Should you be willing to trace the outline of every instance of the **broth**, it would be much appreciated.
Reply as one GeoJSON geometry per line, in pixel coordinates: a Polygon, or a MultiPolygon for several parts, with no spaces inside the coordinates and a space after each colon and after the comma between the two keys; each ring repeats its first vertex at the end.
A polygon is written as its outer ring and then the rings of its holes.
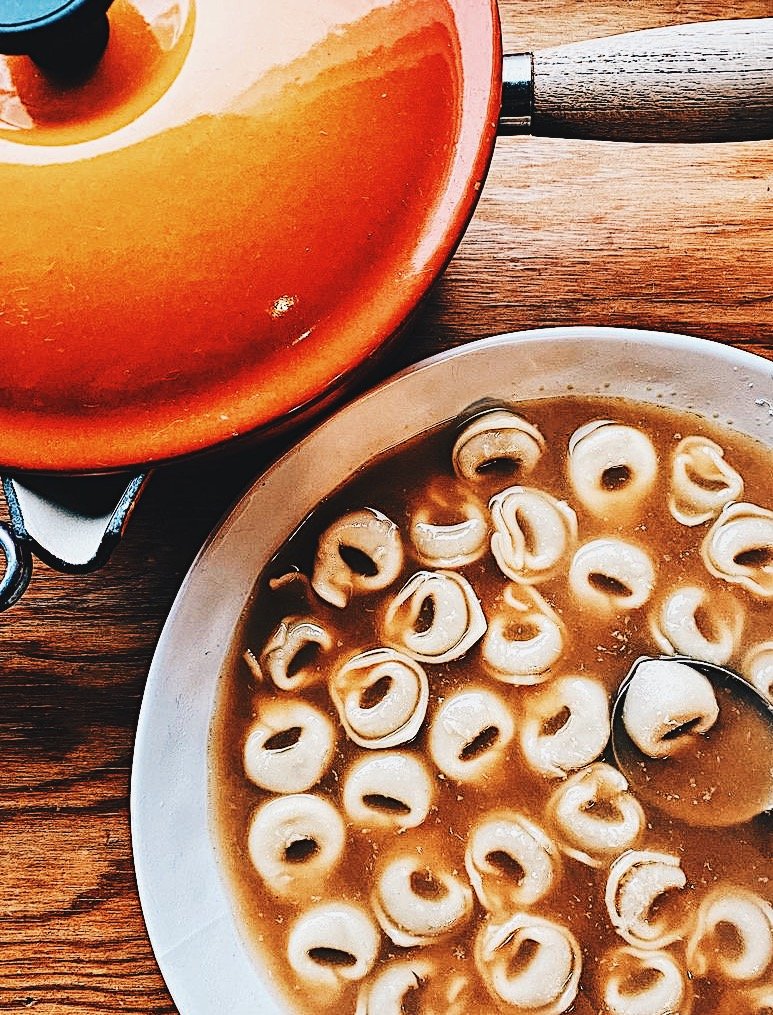
{"type": "MultiPolygon", "coordinates": [[[[564,677],[582,678],[572,693],[602,685],[609,698],[639,655],[660,655],[674,588],[701,588],[709,594],[693,615],[697,632],[713,644],[726,629],[735,633],[726,663],[743,673],[751,648],[771,640],[770,597],[708,572],[703,548],[714,519],[688,526],[675,519],[687,509],[674,495],[670,463],[688,435],[703,435],[723,447],[726,461],[743,479],[743,502],[771,509],[771,450],[688,414],[612,399],[564,397],[520,404],[512,408],[545,439],[535,462],[510,459],[488,440],[486,464],[468,481],[455,474],[451,461],[462,424],[445,426],[370,464],[318,506],[278,552],[260,577],[222,678],[212,733],[211,790],[217,837],[241,926],[289,1009],[300,1012],[389,1014],[356,998],[388,964],[410,959],[413,981],[395,1012],[568,1011],[583,1015],[616,1010],[604,1000],[613,980],[625,998],[663,975],[632,954],[612,923],[605,897],[613,859],[632,850],[673,857],[684,873],[684,884],[657,896],[643,918],[678,928],[673,941],[633,952],[671,959],[684,978],[678,1015],[769,1011],[772,967],[744,980],[730,978],[717,954],[737,951],[720,940],[723,920],[696,940],[695,920],[711,918],[711,892],[725,886],[770,902],[770,817],[727,829],[688,826],[642,799],[645,820],[637,835],[621,849],[580,859],[560,826],[561,790],[613,758],[602,727],[585,763],[546,773],[538,748],[565,726],[572,709],[545,696],[564,677]],[[245,744],[259,714],[288,697],[311,705],[335,724],[335,747],[319,781],[301,789],[345,812],[344,790],[360,771],[374,820],[346,821],[343,859],[293,898],[256,870],[247,844],[256,809],[281,795],[258,786],[245,775],[245,744]],[[384,630],[407,630],[417,645],[428,640],[445,598],[465,593],[456,586],[396,605],[395,595],[413,575],[426,571],[463,575],[483,609],[489,631],[454,657],[419,664],[429,677],[426,717],[409,738],[384,748],[364,747],[347,736],[328,688],[350,657],[385,644],[384,630]],[[369,914],[389,907],[385,885],[407,856],[415,861],[408,885],[419,900],[466,898],[458,925],[426,943],[394,943],[394,913],[378,919],[378,959],[373,971],[334,990],[302,981],[286,958],[293,929],[308,908],[341,899],[369,914]],[[484,504],[516,483],[548,494],[576,511],[550,508],[552,524],[562,517],[570,547],[551,568],[525,581],[511,581],[490,549],[458,566],[433,566],[420,559],[409,535],[412,518],[429,504],[436,525],[457,524],[463,498],[484,504]],[[309,585],[320,540],[338,518],[373,508],[398,526],[404,555],[386,589],[353,594],[344,609],[323,600],[309,585]],[[512,950],[502,975],[512,983],[536,961],[535,954],[559,925],[578,943],[582,967],[574,999],[508,1007],[484,981],[485,927],[504,926],[503,941],[488,943],[497,958],[512,950]],[[649,436],[656,452],[657,470],[640,494],[628,466],[613,461],[599,476],[604,493],[623,497],[600,509],[590,493],[578,495],[588,477],[575,439],[576,475],[568,479],[567,447],[583,426],[610,418],[649,436]],[[470,885],[471,829],[479,829],[484,817],[516,825],[545,831],[555,881],[535,903],[501,904],[500,893],[523,897],[525,872],[508,848],[485,849],[484,890],[497,897],[487,908],[470,885]],[[473,766],[492,749],[498,760],[475,777],[449,775],[436,764],[444,749],[433,733],[464,692],[499,703],[463,742],[455,763],[473,766]],[[560,650],[549,666],[513,681],[495,672],[494,618],[504,611],[499,640],[507,647],[562,631],[560,650]],[[284,690],[257,663],[281,621],[295,616],[316,622],[320,630],[304,633],[302,653],[289,653],[284,690]],[[394,793],[368,781],[366,763],[383,752],[397,756],[394,793]],[[427,772],[426,816],[413,828],[405,789],[419,796],[427,772]],[[516,912],[550,923],[537,932],[506,923],[516,912]],[[628,545],[645,551],[629,576],[618,571],[628,545]],[[637,602],[636,576],[647,563],[652,571],[644,603],[637,602]],[[592,554],[611,538],[610,566],[598,564],[592,554]],[[311,684],[294,691],[306,673],[311,684]],[[503,704],[511,721],[495,712],[503,704]]],[[[528,504],[515,510],[524,551],[539,572],[543,529],[528,504]]],[[[382,675],[363,687],[359,715],[370,721],[394,680],[382,675]]],[[[345,948],[312,955],[335,972],[357,964],[345,948]]],[[[287,863],[317,856],[320,844],[302,836],[287,850],[287,863]]],[[[377,571],[350,554],[346,564],[366,587],[377,571]]],[[[722,483],[706,469],[699,485],[709,498],[722,483]]],[[[724,761],[742,788],[743,763],[730,753],[724,761]]],[[[614,812],[622,798],[594,798],[590,806],[614,812]]],[[[693,479],[702,462],[693,456],[686,469],[693,479]]],[[[290,723],[290,732],[304,728],[300,718],[290,723]]]]}

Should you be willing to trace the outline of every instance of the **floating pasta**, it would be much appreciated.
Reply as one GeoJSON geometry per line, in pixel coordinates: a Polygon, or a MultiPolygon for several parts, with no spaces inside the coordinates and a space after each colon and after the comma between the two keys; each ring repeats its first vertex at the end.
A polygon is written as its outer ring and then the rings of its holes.
{"type": "Polygon", "coordinates": [[[400,829],[416,827],[424,821],[432,805],[435,794],[434,786],[425,764],[418,756],[406,752],[381,751],[354,761],[345,775],[343,789],[343,805],[349,819],[361,827],[388,827],[400,829]]]}
{"type": "MultiPolygon", "coordinates": [[[[440,963],[435,963],[432,974],[416,985],[416,990],[405,995],[403,1006],[395,1011],[395,1015],[468,1015],[471,1011],[475,1011],[480,988],[472,977],[458,971],[458,965],[454,964],[448,970],[440,963]]],[[[374,1009],[371,1015],[381,1015],[381,1010],[374,1009]]],[[[391,1015],[391,1010],[387,1008],[387,1015],[391,1015]]]]}
{"type": "Polygon", "coordinates": [[[368,748],[390,748],[412,740],[420,729],[426,714],[429,697],[429,687],[426,674],[420,664],[410,657],[390,648],[376,648],[356,655],[345,663],[332,677],[329,685],[331,697],[347,735],[360,746],[368,748]]]}
{"type": "Polygon", "coordinates": [[[630,850],[615,859],[610,868],[605,893],[605,902],[613,927],[628,944],[643,949],[661,949],[683,936],[684,921],[671,919],[663,913],[663,900],[666,895],[685,888],[687,880],[678,857],[668,854],[650,851],[634,851],[630,850]]]}
{"type": "Polygon", "coordinates": [[[418,557],[424,565],[435,568],[452,568],[464,566],[479,558],[486,551],[489,522],[483,506],[467,489],[461,497],[458,492],[436,482],[430,489],[422,504],[413,512],[410,525],[410,538],[418,557]]]}
{"type": "Polygon", "coordinates": [[[379,591],[388,587],[399,576],[403,560],[402,542],[398,528],[390,519],[375,509],[367,508],[344,515],[323,531],[318,544],[311,581],[314,591],[324,600],[339,608],[346,607],[352,595],[379,591]]]}
{"type": "Polygon", "coordinates": [[[488,689],[473,686],[447,697],[439,707],[430,726],[428,746],[433,762],[446,775],[461,782],[484,782],[502,761],[503,756],[515,733],[515,724],[512,714],[503,699],[488,689]]]}
{"type": "Polygon", "coordinates": [[[380,866],[371,897],[372,908],[381,927],[393,943],[400,947],[430,944],[446,937],[466,922],[471,917],[473,901],[471,888],[438,858],[429,863],[424,855],[406,846],[387,858],[380,866]]]}
{"type": "Polygon", "coordinates": [[[658,456],[650,438],[638,428],[608,420],[595,420],[578,428],[570,438],[568,450],[568,471],[571,484],[584,506],[595,515],[615,521],[629,517],[637,510],[642,500],[651,490],[658,471],[658,456]]]}
{"type": "Polygon", "coordinates": [[[610,971],[603,989],[605,1011],[613,1015],[689,1015],[692,1004],[686,976],[673,957],[666,951],[643,951],[630,947],[621,947],[607,957],[604,963],[610,971]]]}
{"type": "Polygon", "coordinates": [[[302,616],[289,616],[282,620],[267,642],[259,658],[260,672],[268,675],[275,685],[282,690],[300,690],[322,679],[319,657],[320,653],[329,652],[333,645],[333,638],[328,630],[315,618],[302,616]]]}
{"type": "Polygon", "coordinates": [[[592,867],[600,867],[637,843],[645,824],[645,818],[641,806],[629,790],[627,780],[618,770],[603,762],[597,762],[571,776],[554,793],[548,802],[547,813],[555,825],[561,849],[568,855],[592,867]]]}
{"type": "Polygon", "coordinates": [[[726,664],[738,649],[744,624],[744,611],[740,603],[730,594],[725,595],[696,586],[680,586],[668,594],[650,618],[650,630],[657,645],[663,653],[686,655],[720,665],[726,664]]]}
{"type": "Polygon", "coordinates": [[[454,470],[460,478],[473,482],[478,481],[491,472],[522,476],[532,471],[545,450],[545,441],[539,430],[526,420],[505,408],[486,412],[474,418],[466,425],[454,444],[452,458],[454,470]]]}
{"type": "MultiPolygon", "coordinates": [[[[743,998],[748,1010],[748,1015],[769,1015],[773,1010],[773,983],[750,988],[743,992],[743,998]]],[[[732,1010],[732,1015],[736,1015],[736,1010],[732,1010]]]]}
{"type": "Polygon", "coordinates": [[[541,775],[562,778],[572,771],[582,768],[597,759],[606,747],[610,733],[610,716],[609,699],[603,684],[591,678],[576,676],[567,676],[553,681],[526,699],[520,725],[521,748],[530,767],[541,775]]]}
{"type": "Polygon", "coordinates": [[[503,923],[485,922],[477,935],[474,948],[476,965],[486,987],[495,1001],[518,1013],[534,1012],[540,1015],[560,1015],[570,1009],[576,997],[582,968],[582,959],[579,944],[567,928],[531,913],[517,912],[503,923]]]}
{"type": "Polygon", "coordinates": [[[655,577],[653,565],[647,553],[636,545],[614,538],[600,538],[584,544],[577,550],[570,565],[569,576],[570,587],[582,605],[593,608],[599,613],[608,615],[616,611],[628,611],[642,606],[648,601],[654,587],[655,577]]]}
{"type": "Polygon", "coordinates": [[[513,581],[529,584],[541,582],[553,576],[562,561],[572,549],[577,537],[577,518],[573,509],[566,503],[541,490],[519,486],[513,486],[495,495],[490,501],[489,506],[495,530],[491,537],[491,550],[501,571],[513,581]]]}
{"type": "Polygon", "coordinates": [[[672,456],[669,497],[669,509],[673,517],[684,526],[697,526],[716,517],[727,503],[738,500],[743,496],[744,484],[742,477],[725,459],[722,447],[705,437],[693,435],[683,438],[676,447],[672,456]]]}
{"type": "Polygon", "coordinates": [[[773,703],[773,641],[767,641],[751,648],[744,659],[743,672],[751,683],[773,703]]]}
{"type": "Polygon", "coordinates": [[[289,933],[287,951],[289,964],[302,982],[312,987],[336,991],[349,982],[361,980],[369,974],[377,958],[381,941],[378,929],[369,915],[363,908],[340,901],[314,904],[296,920],[289,933]]]}
{"type": "Polygon", "coordinates": [[[463,576],[452,571],[420,571],[413,575],[387,607],[383,623],[384,640],[421,662],[442,663],[461,657],[481,638],[486,629],[486,621],[479,601],[473,588],[463,576]]]}
{"type": "Polygon", "coordinates": [[[298,592],[302,592],[307,595],[311,593],[311,588],[309,576],[301,571],[296,564],[292,564],[284,571],[269,578],[267,582],[268,588],[272,591],[276,591],[296,586],[298,592]]]}
{"type": "Polygon", "coordinates": [[[474,984],[471,978],[460,973],[451,973],[447,978],[443,991],[439,995],[435,1001],[434,997],[426,1006],[426,1011],[421,1015],[468,1015],[478,1002],[478,985],[474,984]]]}
{"type": "Polygon", "coordinates": [[[732,584],[739,585],[754,595],[764,599],[773,598],[773,511],[748,503],[732,503],[725,507],[708,532],[702,544],[701,551],[705,566],[712,575],[732,584]]]}
{"type": "Polygon", "coordinates": [[[714,690],[710,681],[696,669],[684,663],[670,660],[646,660],[638,666],[626,690],[622,713],[623,724],[629,737],[643,753],[652,758],[666,758],[695,745],[695,737],[707,733],[713,726],[719,716],[719,708],[714,690]]]}
{"type": "Polygon", "coordinates": [[[280,793],[302,793],[318,783],[328,769],[332,759],[335,743],[335,733],[332,721],[316,707],[301,700],[287,699],[261,702],[258,707],[258,715],[248,731],[243,751],[244,771],[256,785],[268,791],[280,793]]]}
{"type": "Polygon", "coordinates": [[[425,982],[435,971],[435,964],[424,958],[415,958],[406,960],[390,962],[371,982],[364,984],[359,993],[355,1015],[403,1015],[407,1011],[415,1011],[417,1004],[417,996],[421,995],[425,982]]]}
{"type": "Polygon", "coordinates": [[[555,611],[534,588],[511,585],[504,588],[498,607],[491,617],[481,645],[481,654],[485,669],[494,678],[508,684],[529,685],[540,683],[551,675],[551,669],[561,656],[564,643],[564,626],[555,611]]]}
{"type": "Polygon", "coordinates": [[[497,914],[508,914],[517,909],[533,906],[550,892],[560,873],[561,865],[558,850],[543,830],[522,815],[511,811],[498,811],[483,816],[471,829],[465,854],[465,868],[478,900],[490,912],[497,914]]]}
{"type": "Polygon", "coordinates": [[[248,836],[248,852],[253,865],[270,891],[281,896],[307,897],[310,887],[317,888],[342,860],[345,840],[345,828],[343,818],[335,806],[326,798],[310,794],[293,794],[268,800],[256,810],[250,824],[248,836]]]}
{"type": "Polygon", "coordinates": [[[523,404],[524,420],[503,408],[409,441],[332,492],[265,565],[234,639],[213,731],[214,768],[227,777],[212,788],[217,828],[245,931],[256,944],[258,971],[276,983],[279,1007],[333,1015],[551,1015],[773,1015],[773,950],[766,806],[771,805],[765,718],[758,709],[746,716],[700,662],[693,673],[680,669],[691,657],[733,667],[773,699],[772,598],[743,585],[735,571],[762,586],[768,579],[765,534],[773,516],[770,447],[699,422],[692,413],[567,395],[523,404]],[[629,682],[614,719],[624,740],[610,743],[610,705],[625,674],[642,653],[663,656],[659,681],[643,688],[629,682]],[[258,785],[228,767],[250,734],[258,785]],[[324,724],[316,747],[308,739],[315,721],[282,709],[301,699],[324,724]],[[581,458],[617,441],[617,453],[581,474],[581,458]],[[651,462],[649,439],[658,453],[654,482],[636,456],[651,462]],[[325,569],[314,568],[315,540],[327,551],[325,569]],[[287,959],[290,936],[302,974],[287,959]]]}
{"type": "Polygon", "coordinates": [[[751,982],[758,980],[769,970],[773,961],[773,905],[749,890],[731,885],[724,885],[717,888],[704,898],[699,908],[694,929],[687,944],[687,957],[688,967],[694,975],[702,976],[715,972],[732,981],[751,982]]]}

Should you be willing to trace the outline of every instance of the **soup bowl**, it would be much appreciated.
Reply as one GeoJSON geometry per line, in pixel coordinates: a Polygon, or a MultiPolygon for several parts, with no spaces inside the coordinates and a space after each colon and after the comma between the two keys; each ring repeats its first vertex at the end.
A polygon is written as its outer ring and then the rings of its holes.
{"type": "Polygon", "coordinates": [[[164,978],[182,1015],[209,1015],[217,1011],[277,1015],[288,1010],[261,955],[254,950],[240,924],[219,846],[211,799],[211,726],[223,672],[242,617],[252,601],[258,575],[315,505],[376,457],[458,416],[483,399],[511,403],[573,395],[593,395],[674,408],[751,437],[773,452],[773,365],[765,359],[715,343],[685,336],[633,330],[565,327],[508,334],[469,344],[415,365],[338,411],[260,476],[205,545],[185,579],[158,644],[146,688],[136,740],[131,799],[133,846],[139,891],[149,936],[164,978]]]}

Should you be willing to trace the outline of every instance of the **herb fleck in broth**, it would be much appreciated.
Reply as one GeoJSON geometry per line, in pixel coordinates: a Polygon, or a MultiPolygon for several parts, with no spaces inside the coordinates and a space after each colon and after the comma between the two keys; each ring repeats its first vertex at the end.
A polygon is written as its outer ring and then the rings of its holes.
{"type": "MultiPolygon", "coordinates": [[[[738,929],[719,919],[696,938],[695,920],[711,920],[710,893],[726,885],[771,903],[770,823],[766,817],[729,829],[688,827],[642,800],[645,818],[638,834],[620,849],[578,860],[560,830],[555,793],[590,768],[587,761],[547,775],[524,740],[530,722],[535,743],[561,732],[570,713],[564,702],[546,700],[546,690],[565,676],[592,678],[610,697],[636,657],[661,654],[667,596],[678,587],[706,589],[709,596],[695,612],[695,629],[710,641],[725,620],[738,635],[726,663],[743,673],[751,649],[771,641],[770,598],[709,573],[700,549],[715,520],[686,525],[673,517],[672,457],[688,435],[704,435],[724,449],[724,460],[743,480],[743,501],[771,509],[771,452],[751,440],[685,414],[617,400],[569,397],[521,404],[514,410],[541,433],[545,443],[530,471],[502,474],[503,456],[494,448],[493,465],[468,481],[455,478],[451,455],[460,427],[435,431],[368,466],[322,503],[275,556],[260,577],[223,676],[212,736],[211,789],[218,839],[241,923],[292,1011],[337,1013],[356,1010],[358,994],[387,964],[411,960],[412,985],[395,1012],[564,1011],[585,1015],[616,1011],[603,998],[614,980],[618,999],[666,978],[638,956],[664,955],[682,972],[684,990],[674,1012],[696,1015],[768,1012],[772,965],[750,978],[734,979],[716,956],[729,948],[721,935],[738,929]],[[561,632],[561,654],[545,671],[530,674],[531,685],[502,679],[483,660],[480,637],[457,658],[419,664],[429,678],[426,718],[411,739],[386,748],[364,748],[347,737],[328,687],[334,675],[351,656],[382,646],[387,607],[409,578],[422,570],[461,574],[483,607],[490,635],[497,614],[520,609],[502,629],[504,640],[561,632]],[[269,891],[248,854],[248,834],[255,811],[278,794],[261,789],[245,776],[245,740],[263,704],[289,698],[314,705],[335,724],[335,749],[321,782],[301,791],[323,798],[344,816],[343,787],[355,762],[386,752],[403,756],[395,765],[418,764],[427,774],[427,813],[416,827],[397,828],[414,813],[403,788],[422,781],[398,773],[393,789],[370,785],[366,803],[384,816],[384,825],[346,822],[343,858],[329,873],[311,880],[297,898],[269,891]],[[485,507],[494,495],[518,483],[550,497],[517,505],[526,552],[538,563],[540,533],[532,520],[555,501],[568,503],[577,515],[559,514],[569,550],[534,583],[512,582],[487,546],[485,553],[458,566],[429,565],[417,557],[410,536],[412,518],[430,502],[437,525],[457,524],[464,490],[485,507]],[[516,911],[565,928],[578,944],[582,968],[575,999],[517,1007],[494,1000],[479,974],[485,925],[504,924],[516,911]],[[345,609],[323,602],[303,576],[311,576],[319,538],[336,520],[369,507],[396,524],[405,553],[398,573],[384,590],[353,593],[345,609]],[[378,934],[378,959],[372,971],[335,992],[302,981],[286,959],[291,930],[308,907],[343,899],[367,913],[378,934]],[[611,419],[649,435],[657,453],[657,473],[635,504],[619,499],[610,509],[587,507],[566,475],[570,436],[588,422],[611,419]],[[676,931],[676,939],[657,947],[634,948],[613,928],[605,896],[612,861],[630,849],[676,858],[685,882],[654,897],[645,919],[676,931]],[[415,859],[409,883],[417,898],[460,898],[458,926],[427,944],[394,944],[372,916],[386,868],[397,854],[415,859]],[[546,834],[553,880],[536,902],[523,901],[524,869],[507,848],[489,847],[485,880],[495,913],[488,917],[478,891],[471,891],[469,839],[484,817],[505,815],[546,834]],[[497,720],[483,721],[467,738],[458,756],[473,766],[477,752],[497,751],[497,764],[463,782],[439,770],[429,734],[434,718],[464,690],[491,692],[512,717],[513,731],[497,720]],[[255,666],[281,622],[289,617],[315,622],[324,633],[304,636],[302,654],[290,654],[286,690],[255,666]],[[655,589],[637,606],[636,569],[630,580],[616,572],[620,541],[643,549],[655,589]],[[614,540],[608,566],[590,562],[585,579],[569,565],[578,546],[614,540]],[[595,606],[594,594],[624,605],[614,610],[595,606]],[[719,621],[707,616],[715,601],[721,605],[719,621]]],[[[511,947],[505,975],[515,978],[535,960],[535,939],[514,924],[502,948],[511,947]]],[[[710,502],[726,478],[693,457],[684,469],[710,502]]],[[[600,473],[604,495],[622,497],[631,478],[627,465],[611,462],[600,473]]],[[[360,694],[360,715],[374,713],[391,684],[376,672],[360,694]]],[[[315,951],[337,978],[356,966],[356,956],[331,943],[328,953],[315,951]]],[[[417,600],[412,624],[416,636],[431,630],[438,599],[417,600]]],[[[286,857],[288,864],[319,859],[319,844],[301,835],[286,857]]],[[[619,799],[601,795],[585,808],[614,821],[619,799]]],[[[375,570],[350,555],[347,564],[368,582],[375,570]]],[[[387,1015],[373,998],[359,1010],[367,1015],[387,1015]]],[[[609,746],[591,757],[611,763],[609,746]]],[[[731,776],[742,787],[741,767],[731,776]]]]}

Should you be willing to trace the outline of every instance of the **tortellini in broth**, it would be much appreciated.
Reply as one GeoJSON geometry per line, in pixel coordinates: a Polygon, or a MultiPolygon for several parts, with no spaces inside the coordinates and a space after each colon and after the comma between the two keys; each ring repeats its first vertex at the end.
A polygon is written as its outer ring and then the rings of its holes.
{"type": "MultiPolygon", "coordinates": [[[[682,825],[642,799],[615,766],[610,746],[610,710],[617,686],[639,656],[691,656],[731,666],[773,698],[770,602],[773,595],[773,455],[752,442],[667,410],[599,398],[568,398],[492,407],[436,431],[366,468],[310,515],[262,574],[217,710],[213,793],[223,851],[249,936],[261,942],[291,1012],[366,1015],[710,1015],[768,1011],[773,984],[772,873],[766,819],[726,830],[682,825]]],[[[647,756],[673,763],[698,738],[723,727],[716,700],[674,660],[654,698],[630,687],[624,717],[632,739],[647,756]]]]}

